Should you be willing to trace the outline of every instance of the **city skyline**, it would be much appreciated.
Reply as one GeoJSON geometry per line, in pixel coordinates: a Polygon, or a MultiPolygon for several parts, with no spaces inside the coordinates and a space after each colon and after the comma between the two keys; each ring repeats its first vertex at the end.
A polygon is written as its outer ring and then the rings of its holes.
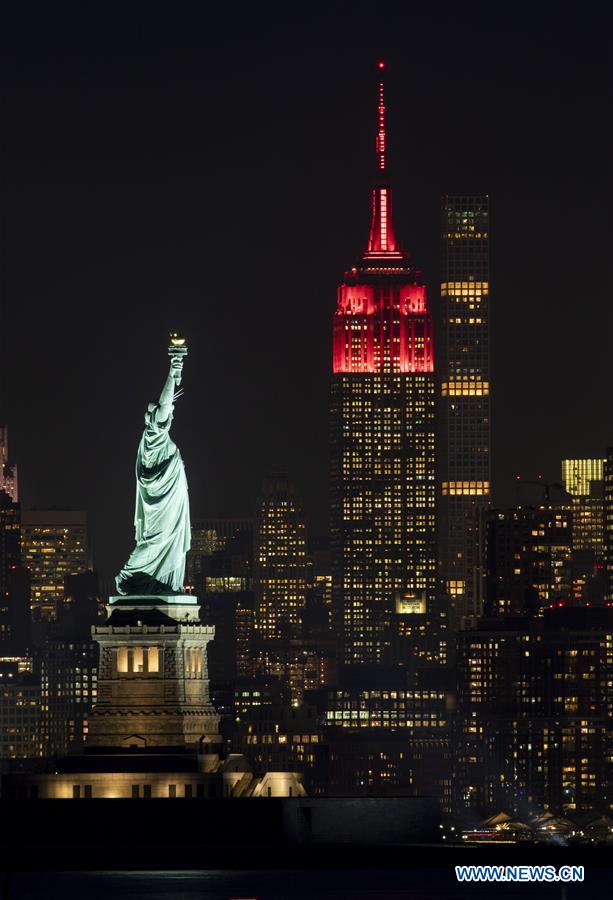
{"type": "MultiPolygon", "coordinates": [[[[174,326],[187,330],[197,359],[188,376],[195,389],[185,403],[198,426],[183,438],[193,509],[200,515],[251,515],[262,476],[281,467],[289,469],[304,499],[311,532],[327,530],[328,439],[327,398],[331,350],[328,324],[343,259],[351,260],[368,224],[365,205],[373,131],[373,62],[382,54],[388,62],[396,228],[433,288],[439,281],[439,206],[441,194],[487,193],[491,196],[496,304],[492,310],[494,506],[515,502],[514,473],[557,479],[560,457],[600,457],[611,438],[602,412],[607,406],[606,331],[610,270],[605,258],[610,217],[601,202],[609,135],[599,111],[608,90],[594,22],[538,13],[532,32],[524,34],[522,70],[511,71],[516,33],[473,11],[452,36],[424,12],[416,13],[422,39],[413,48],[418,78],[391,32],[405,17],[379,18],[380,35],[362,39],[359,62],[333,44],[342,20],[339,10],[331,12],[326,31],[316,33],[317,15],[307,26],[322,54],[318,60],[301,44],[294,59],[276,40],[286,26],[278,22],[256,51],[246,40],[247,21],[235,31],[241,54],[212,49],[204,61],[185,17],[166,38],[153,18],[139,37],[143,66],[135,66],[133,48],[111,34],[115,55],[111,65],[100,39],[77,21],[57,34],[65,63],[50,55],[41,30],[21,56],[9,54],[7,163],[12,173],[5,210],[7,257],[4,273],[1,419],[9,425],[12,456],[20,466],[22,507],[68,506],[88,510],[98,564],[106,578],[118,567],[129,530],[132,424],[146,402],[151,366],[142,348],[174,326]],[[462,38],[475,26],[488,77],[470,75],[467,118],[449,82],[461,56],[462,38]],[[116,396],[123,397],[113,444],[101,449],[95,440],[98,416],[108,417],[116,396]],[[118,470],[113,489],[90,473],[103,471],[118,470]],[[143,309],[155,309],[160,324],[144,327],[143,309]],[[591,123],[588,130],[566,128],[581,115],[591,123]],[[173,322],[160,311],[172,299],[173,322]],[[247,443],[242,435],[256,429],[260,439],[247,443]],[[53,406],[58,390],[67,414],[53,406]],[[246,261],[240,272],[232,262],[238,255],[246,261]],[[545,24],[554,40],[543,42],[545,24]],[[300,393],[300,409],[289,401],[300,393]]],[[[13,48],[21,48],[26,26],[15,22],[13,48]]],[[[527,487],[525,503],[539,498],[527,487]]]]}
{"type": "Polygon", "coordinates": [[[109,894],[147,894],[152,875],[173,879],[173,873],[217,896],[211,872],[231,896],[383,896],[385,877],[402,875],[402,897],[465,881],[554,881],[586,881],[589,895],[613,845],[613,447],[610,358],[613,219],[610,206],[611,94],[602,12],[567,9],[557,2],[514,8],[509,22],[484,5],[384,8],[339,0],[322,9],[249,5],[165,11],[54,10],[29,17],[13,8],[0,41],[0,95],[6,102],[0,158],[4,179],[0,328],[0,805],[10,826],[2,843],[6,891],[53,890],[50,874],[75,876],[65,896],[109,894]],[[306,868],[321,885],[309,894],[306,868]],[[233,888],[239,866],[248,889],[233,888]]]}

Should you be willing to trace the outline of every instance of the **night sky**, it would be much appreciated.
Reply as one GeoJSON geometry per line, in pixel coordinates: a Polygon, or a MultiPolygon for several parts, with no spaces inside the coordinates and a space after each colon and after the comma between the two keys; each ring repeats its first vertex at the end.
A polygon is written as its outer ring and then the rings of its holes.
{"type": "Polygon", "coordinates": [[[22,504],[88,509],[96,563],[108,578],[126,558],[133,544],[134,460],[147,401],[156,398],[167,371],[167,332],[184,329],[191,344],[173,434],[186,462],[193,515],[250,515],[263,474],[286,468],[302,492],[312,532],[324,533],[327,523],[328,409],[332,322],[337,284],[363,248],[368,233],[370,184],[373,171],[377,58],[388,60],[389,155],[395,182],[395,226],[437,300],[440,194],[490,193],[492,206],[493,442],[494,502],[515,503],[514,473],[559,479],[559,459],[566,455],[599,455],[613,438],[611,399],[611,122],[610,24],[597,4],[383,4],[352,2],[316,6],[225,3],[217,11],[184,4],[74,7],[48,4],[40,15],[30,5],[3,18],[0,40],[2,104],[0,421],[9,425],[12,456],[19,464],[22,504]]]}

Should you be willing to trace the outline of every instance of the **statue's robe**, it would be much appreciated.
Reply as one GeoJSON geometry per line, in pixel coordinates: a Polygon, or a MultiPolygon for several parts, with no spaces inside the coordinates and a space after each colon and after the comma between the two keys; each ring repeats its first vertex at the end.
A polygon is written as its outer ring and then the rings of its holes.
{"type": "Polygon", "coordinates": [[[136,464],[135,549],[115,580],[120,594],[151,594],[180,593],[183,587],[186,555],[191,541],[188,490],[183,460],[177,447],[171,439],[169,433],[172,417],[172,412],[164,423],[157,423],[155,413],[146,417],[147,424],[138,449],[136,464]]]}

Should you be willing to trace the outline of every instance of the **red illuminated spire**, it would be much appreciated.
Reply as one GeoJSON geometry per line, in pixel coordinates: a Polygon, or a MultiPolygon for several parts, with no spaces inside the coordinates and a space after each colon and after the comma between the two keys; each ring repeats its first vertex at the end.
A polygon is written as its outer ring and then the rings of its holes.
{"type": "Polygon", "coordinates": [[[403,255],[398,247],[394,232],[392,218],[392,199],[391,188],[386,184],[387,148],[387,140],[385,114],[386,109],[385,102],[383,74],[386,64],[382,61],[378,61],[377,68],[379,74],[378,95],[377,130],[376,139],[377,183],[373,189],[371,201],[371,225],[368,243],[364,258],[372,260],[374,258],[401,258],[403,255]]]}
{"type": "Polygon", "coordinates": [[[380,76],[378,98],[378,128],[376,140],[377,165],[379,172],[384,172],[386,167],[386,133],[383,71],[385,67],[385,63],[381,60],[378,64],[380,76]]]}

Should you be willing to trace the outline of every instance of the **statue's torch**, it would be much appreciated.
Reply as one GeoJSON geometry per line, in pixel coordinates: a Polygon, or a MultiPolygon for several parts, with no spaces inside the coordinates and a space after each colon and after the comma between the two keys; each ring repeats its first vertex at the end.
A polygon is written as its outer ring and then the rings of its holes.
{"type": "MultiPolygon", "coordinates": [[[[175,358],[183,359],[187,355],[188,351],[187,343],[186,339],[177,333],[170,333],[168,352],[171,361],[175,358]]],[[[177,387],[181,384],[181,371],[179,370],[174,376],[177,387]]]]}

